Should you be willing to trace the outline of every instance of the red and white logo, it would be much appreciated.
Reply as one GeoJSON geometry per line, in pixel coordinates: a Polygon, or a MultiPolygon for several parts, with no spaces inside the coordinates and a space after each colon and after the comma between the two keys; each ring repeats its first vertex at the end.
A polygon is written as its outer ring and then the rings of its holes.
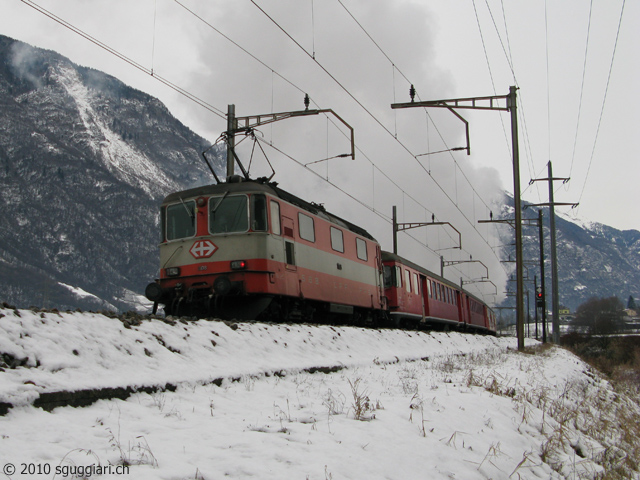
{"type": "Polygon", "coordinates": [[[218,247],[209,240],[199,240],[194,242],[194,243],[189,251],[196,259],[202,258],[206,258],[211,257],[218,247]]]}

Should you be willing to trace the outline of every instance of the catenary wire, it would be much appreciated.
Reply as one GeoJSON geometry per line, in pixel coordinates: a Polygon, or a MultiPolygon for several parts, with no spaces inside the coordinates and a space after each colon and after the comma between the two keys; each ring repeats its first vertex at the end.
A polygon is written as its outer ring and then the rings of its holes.
{"type": "Polygon", "coordinates": [[[218,116],[222,118],[226,118],[224,111],[214,106],[194,95],[165,78],[158,75],[151,70],[126,56],[103,42],[90,35],[35,3],[30,0],[21,0],[26,5],[38,11],[63,26],[124,61],[132,66],[162,83],[194,102],[218,116]]]}
{"type": "MultiPolygon", "coordinates": [[[[151,70],[136,62],[103,42],[95,38],[49,11],[29,0],[20,0],[25,4],[36,10],[77,34],[88,40],[103,49],[141,71],[147,74],[186,97],[213,113],[222,118],[227,118],[223,111],[208,103],[164,78],[156,74],[151,70]]],[[[427,245],[414,238],[412,235],[408,235],[428,249],[431,250],[427,245]]],[[[242,49],[248,54],[264,65],[266,65],[247,51],[242,49]]],[[[438,183],[435,182],[450,200],[455,204],[438,183]]],[[[282,78],[296,88],[303,91],[286,79],[286,78],[282,77],[282,78]]],[[[385,177],[390,178],[376,166],[374,165],[376,169],[385,175],[385,177]]],[[[466,218],[469,223],[471,223],[463,212],[458,208],[461,214],[466,218]]],[[[279,74],[271,69],[273,73],[280,76],[279,74]]],[[[373,116],[366,108],[365,109],[368,113],[373,116]]],[[[306,54],[307,53],[304,49],[300,46],[306,54]]],[[[227,37],[226,38],[230,41],[234,42],[227,37]]],[[[489,244],[488,244],[494,254],[493,250],[489,244]]],[[[422,207],[427,211],[426,207],[422,207]]],[[[176,3],[180,3],[177,0],[176,3]]],[[[243,48],[238,45],[239,48],[243,48]]],[[[347,91],[350,96],[351,94],[347,91]]],[[[405,193],[404,190],[400,189],[405,193]]],[[[361,203],[363,202],[357,201],[361,203]]]]}
{"type": "Polygon", "coordinates": [[[587,61],[589,48],[589,43],[591,28],[591,20],[592,16],[593,0],[591,0],[589,10],[587,30],[584,55],[582,76],[578,110],[573,148],[569,173],[569,178],[572,172],[575,158],[577,143],[579,129],[582,109],[582,105],[586,72],[587,61]]]}
{"type": "Polygon", "coordinates": [[[617,29],[615,41],[610,64],[607,80],[597,127],[589,162],[586,175],[580,195],[577,203],[580,203],[588,180],[595,152],[603,116],[605,106],[609,87],[615,58],[615,55],[618,43],[619,37],[626,1],[627,0],[623,0],[617,29]]]}
{"type": "Polygon", "coordinates": [[[456,208],[469,224],[480,236],[488,244],[488,243],[474,225],[446,191],[433,177],[429,171],[425,168],[423,164],[418,161],[416,157],[405,144],[395,137],[391,131],[361,102],[330,72],[316,59],[288,32],[272,17],[261,7],[254,0],[250,0],[253,5],[261,12],[284,34],[301,50],[308,56],[357,104],[389,135],[409,154],[413,157],[421,168],[425,171],[451,203],[456,208]]]}

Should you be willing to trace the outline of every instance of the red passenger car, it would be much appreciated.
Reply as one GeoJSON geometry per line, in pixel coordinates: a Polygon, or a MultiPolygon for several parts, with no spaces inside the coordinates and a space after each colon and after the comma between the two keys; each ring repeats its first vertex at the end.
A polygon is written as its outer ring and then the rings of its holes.
{"type": "Polygon", "coordinates": [[[395,325],[419,326],[425,324],[484,331],[495,332],[495,315],[483,302],[449,281],[397,255],[387,252],[383,252],[385,294],[388,300],[389,314],[395,325]]]}

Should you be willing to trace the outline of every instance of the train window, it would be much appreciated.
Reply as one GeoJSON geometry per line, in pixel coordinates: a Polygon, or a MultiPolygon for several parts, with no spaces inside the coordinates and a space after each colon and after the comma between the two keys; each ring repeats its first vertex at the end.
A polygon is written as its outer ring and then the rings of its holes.
{"type": "Polygon", "coordinates": [[[210,233],[215,234],[237,232],[245,232],[249,229],[248,218],[247,198],[245,195],[229,196],[225,195],[220,197],[211,197],[209,204],[209,229],[210,233]]]}
{"type": "Polygon", "coordinates": [[[189,201],[167,206],[166,216],[167,240],[171,240],[190,237],[194,236],[196,231],[195,201],[189,201]]]}
{"type": "Polygon", "coordinates": [[[289,265],[295,265],[295,252],[294,247],[295,249],[294,243],[289,241],[285,241],[285,246],[286,264],[289,265]]]}
{"type": "Polygon", "coordinates": [[[438,283],[436,284],[437,288],[437,299],[438,301],[442,301],[443,300],[442,296],[442,292],[441,285],[438,283]]]}
{"type": "Polygon", "coordinates": [[[268,222],[267,220],[266,197],[261,194],[255,194],[251,196],[251,227],[253,231],[267,231],[268,222]]]}
{"type": "Polygon", "coordinates": [[[276,235],[281,235],[280,211],[280,206],[278,202],[272,201],[270,202],[271,224],[271,228],[272,232],[276,235]]]}
{"type": "Polygon", "coordinates": [[[160,221],[161,233],[161,237],[160,241],[163,242],[166,240],[166,209],[165,207],[161,207],[160,212],[160,221]]]}
{"type": "Polygon", "coordinates": [[[401,288],[402,287],[402,283],[401,268],[397,266],[393,268],[395,268],[395,285],[397,288],[401,288]]]}
{"type": "Polygon", "coordinates": [[[368,261],[367,246],[366,241],[360,238],[356,238],[356,245],[357,255],[358,259],[365,261],[368,261]]]}
{"type": "Polygon", "coordinates": [[[301,238],[311,242],[315,242],[315,235],[314,222],[313,218],[309,216],[302,213],[298,214],[299,229],[299,233],[301,238]]]}
{"type": "Polygon", "coordinates": [[[410,293],[411,291],[411,287],[410,274],[409,270],[405,270],[405,285],[406,291],[410,293]]]}
{"type": "Polygon", "coordinates": [[[333,250],[344,253],[344,247],[343,232],[335,227],[330,227],[331,245],[333,250]]]}
{"type": "Polygon", "coordinates": [[[414,293],[419,294],[420,292],[420,287],[417,273],[413,273],[413,279],[414,293]]]}
{"type": "Polygon", "coordinates": [[[395,272],[393,268],[387,265],[384,265],[383,268],[384,288],[390,288],[394,286],[395,282],[394,276],[394,272],[395,272]]]}

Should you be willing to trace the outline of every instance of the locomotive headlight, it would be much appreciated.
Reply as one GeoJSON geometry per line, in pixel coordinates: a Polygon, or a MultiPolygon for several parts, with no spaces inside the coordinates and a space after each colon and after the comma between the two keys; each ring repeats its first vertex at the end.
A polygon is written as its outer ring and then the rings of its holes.
{"type": "Polygon", "coordinates": [[[237,260],[231,262],[230,266],[232,270],[239,270],[246,269],[247,265],[246,261],[242,260],[237,260]]]}
{"type": "Polygon", "coordinates": [[[166,269],[165,268],[165,272],[168,277],[172,277],[179,276],[180,274],[180,268],[178,267],[171,267],[166,269]]]}

